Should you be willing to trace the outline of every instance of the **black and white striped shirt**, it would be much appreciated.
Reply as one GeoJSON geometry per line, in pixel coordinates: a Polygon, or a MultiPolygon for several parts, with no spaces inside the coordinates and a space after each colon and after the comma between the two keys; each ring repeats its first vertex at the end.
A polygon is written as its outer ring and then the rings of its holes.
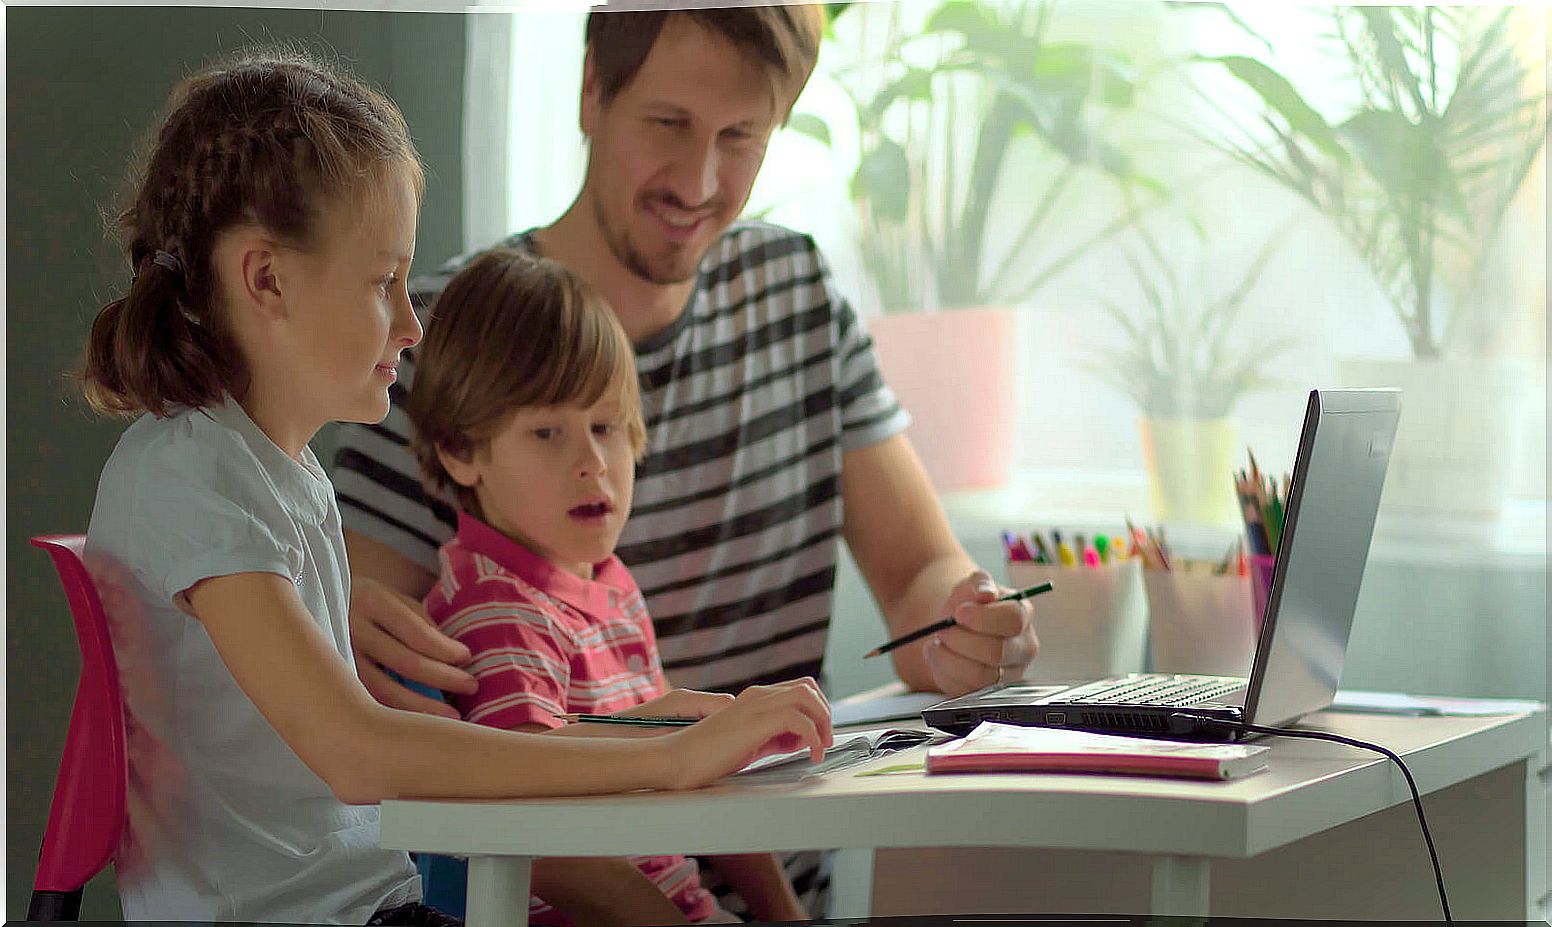
{"type": "MultiPolygon", "coordinates": [[[[667,677],[676,686],[734,692],[748,685],[820,674],[830,617],[843,508],[839,482],[844,452],[879,442],[905,429],[909,419],[879,375],[869,338],[834,283],[811,237],[769,224],[746,222],[733,225],[707,253],[687,308],[670,328],[635,348],[647,428],[647,449],[637,469],[635,503],[616,550],[647,597],[667,677]]],[[[388,418],[378,426],[342,425],[333,476],[345,526],[388,545],[435,572],[437,547],[453,533],[454,511],[449,502],[424,495],[407,441],[409,424],[402,407],[413,377],[412,358],[401,363],[388,418]]],[[[421,311],[472,254],[452,260],[437,275],[411,281],[421,311]]],[[[502,245],[534,251],[532,232],[511,237],[502,245]]]]}

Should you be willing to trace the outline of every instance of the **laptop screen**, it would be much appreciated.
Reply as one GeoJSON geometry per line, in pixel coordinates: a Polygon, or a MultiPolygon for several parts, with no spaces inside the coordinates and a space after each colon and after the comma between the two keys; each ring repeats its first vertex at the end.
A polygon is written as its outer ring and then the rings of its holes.
{"type": "Polygon", "coordinates": [[[1247,722],[1272,726],[1329,706],[1338,686],[1399,415],[1400,391],[1378,390],[1316,390],[1311,393],[1291,481],[1287,511],[1259,640],[1245,707],[1247,722]]]}

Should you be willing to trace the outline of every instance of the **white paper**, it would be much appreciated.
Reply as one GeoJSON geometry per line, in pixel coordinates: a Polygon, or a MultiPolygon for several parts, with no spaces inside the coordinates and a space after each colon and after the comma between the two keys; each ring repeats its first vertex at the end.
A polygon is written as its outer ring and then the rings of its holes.
{"type": "Polygon", "coordinates": [[[901,720],[918,720],[923,709],[944,700],[945,696],[939,693],[911,693],[850,702],[831,704],[833,727],[901,720]]]}
{"type": "Polygon", "coordinates": [[[961,741],[937,748],[934,752],[1034,754],[1068,753],[1131,755],[1185,756],[1227,760],[1257,756],[1269,750],[1266,746],[1250,744],[1220,744],[1124,736],[1070,729],[1014,725],[984,721],[961,741]]]}
{"type": "Polygon", "coordinates": [[[1362,690],[1338,690],[1330,708],[1342,711],[1438,716],[1486,716],[1516,714],[1536,711],[1545,707],[1540,702],[1520,700],[1455,698],[1362,690]]]}

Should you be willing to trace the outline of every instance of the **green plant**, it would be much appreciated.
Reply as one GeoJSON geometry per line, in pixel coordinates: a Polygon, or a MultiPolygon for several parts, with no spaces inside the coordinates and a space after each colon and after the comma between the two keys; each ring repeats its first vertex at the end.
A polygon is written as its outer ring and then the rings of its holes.
{"type": "MultiPolygon", "coordinates": [[[[836,76],[853,103],[861,156],[849,188],[861,219],[861,256],[886,310],[1020,303],[1094,247],[1131,223],[1138,213],[1136,192],[1163,195],[1162,185],[1139,170],[1108,129],[1107,119],[1134,106],[1139,81],[1127,57],[1092,45],[1049,38],[1057,0],[947,0],[930,13],[922,30],[910,30],[902,23],[909,9],[901,4],[846,4],[843,15],[872,17],[866,26],[883,31],[860,62],[836,76]],[[1093,210],[1088,179],[1119,188],[1125,206],[1097,229],[1072,236],[1071,209],[1093,210]],[[1018,142],[1028,136],[1039,144],[1034,156],[1019,157],[1018,142]],[[1016,232],[994,231],[998,207],[1016,232]],[[1009,202],[1019,203],[1016,215],[1008,215],[1009,202]]],[[[828,143],[831,128],[810,114],[798,114],[791,127],[828,143]]]]}
{"type": "Polygon", "coordinates": [[[1125,334],[1125,346],[1084,362],[1084,366],[1133,400],[1147,417],[1210,420],[1226,417],[1241,395],[1276,385],[1278,381],[1261,376],[1256,370],[1293,346],[1292,338],[1252,340],[1239,344],[1231,343],[1240,310],[1283,237],[1281,231],[1268,238],[1242,278],[1224,294],[1213,299],[1199,287],[1183,287],[1179,271],[1144,227],[1137,227],[1142,249],[1126,249],[1122,252],[1142,295],[1144,308],[1133,310],[1111,298],[1101,298],[1101,305],[1125,334]]]}
{"type": "Polygon", "coordinates": [[[1239,135],[1220,134],[1209,139],[1219,149],[1295,192],[1330,219],[1359,254],[1387,296],[1417,359],[1485,349],[1503,312],[1488,265],[1491,247],[1508,207],[1541,150],[1546,132],[1545,96],[1527,89],[1526,68],[1516,56],[1511,28],[1512,7],[1361,7],[1333,8],[1330,41],[1350,68],[1359,99],[1339,119],[1327,121],[1286,76],[1262,61],[1246,56],[1203,57],[1254,91],[1263,109],[1258,115],[1271,140],[1238,122],[1239,135]]]}

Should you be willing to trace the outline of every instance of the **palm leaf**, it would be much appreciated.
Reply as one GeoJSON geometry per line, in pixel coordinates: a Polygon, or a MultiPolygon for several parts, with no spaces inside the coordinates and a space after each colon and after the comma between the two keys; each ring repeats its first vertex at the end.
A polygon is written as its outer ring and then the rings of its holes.
{"type": "Polygon", "coordinates": [[[1338,160],[1346,159],[1346,153],[1336,135],[1321,115],[1310,106],[1287,79],[1264,63],[1245,56],[1229,55],[1225,56],[1197,56],[1196,60],[1217,63],[1258,95],[1267,106],[1285,120],[1293,132],[1307,138],[1327,155],[1338,160]]]}

